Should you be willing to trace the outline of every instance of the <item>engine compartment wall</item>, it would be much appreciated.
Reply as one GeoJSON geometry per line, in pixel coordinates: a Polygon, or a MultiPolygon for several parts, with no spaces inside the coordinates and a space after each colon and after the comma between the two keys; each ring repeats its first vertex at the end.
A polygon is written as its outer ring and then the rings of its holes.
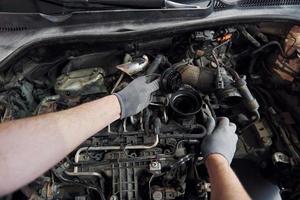
{"type": "Polygon", "coordinates": [[[0,37],[6,38],[0,41],[0,68],[6,65],[12,64],[13,60],[19,57],[30,48],[37,46],[43,43],[45,44],[78,40],[87,41],[114,41],[129,40],[133,37],[148,38],[150,34],[152,38],[173,34],[185,32],[197,28],[209,27],[226,24],[253,22],[258,21],[288,21],[297,23],[299,18],[300,12],[299,6],[284,6],[284,9],[280,8],[276,8],[238,9],[233,8],[226,10],[215,11],[206,16],[197,16],[204,13],[200,11],[196,11],[196,16],[190,16],[183,18],[178,18],[176,14],[178,10],[175,10],[173,15],[169,16],[167,12],[160,10],[142,10],[124,11],[102,12],[76,12],[69,16],[53,17],[40,14],[22,14],[0,13],[1,18],[0,27],[4,27],[0,32],[0,37]],[[157,15],[157,11],[165,16],[160,18],[154,18],[158,21],[146,21],[157,15]],[[136,20],[136,13],[142,14],[142,20],[136,20]],[[9,26],[16,27],[16,31],[9,31],[9,26]],[[111,21],[110,15],[116,17],[114,22],[111,21]],[[95,23],[95,19],[99,19],[100,22],[95,23]],[[127,19],[130,15],[134,19],[127,19]],[[26,27],[19,29],[17,27],[26,27]]]}
{"type": "MultiPolygon", "coordinates": [[[[190,110],[189,102],[195,102],[196,121],[189,119],[187,125],[184,120],[178,120],[187,127],[178,126],[177,116],[173,115],[177,112],[174,108],[174,104],[167,104],[165,113],[169,112],[172,123],[165,119],[164,113],[154,105],[143,114],[150,116],[148,112],[164,121],[159,134],[153,134],[156,121],[152,117],[150,126],[146,122],[148,118],[140,125],[137,118],[130,118],[129,123],[119,122],[113,125],[82,144],[82,148],[77,149],[62,163],[52,169],[49,173],[57,173],[54,181],[61,182],[60,178],[67,177],[76,180],[80,175],[72,173],[100,173],[95,175],[106,180],[107,197],[111,195],[110,191],[118,193],[125,187],[121,194],[130,199],[139,196],[140,188],[136,187],[144,173],[149,171],[153,174],[161,173],[161,167],[170,172],[163,183],[165,187],[159,187],[162,181],[156,180],[149,191],[152,196],[151,190],[164,195],[170,194],[180,198],[184,193],[186,186],[184,173],[194,155],[199,153],[199,143],[209,129],[205,124],[208,120],[202,117],[204,109],[217,110],[214,117],[232,115],[240,129],[244,127],[245,123],[251,122],[251,131],[244,135],[247,145],[242,142],[238,146],[236,158],[245,158],[262,164],[262,168],[267,169],[272,162],[277,165],[286,164],[284,170],[278,168],[279,179],[287,178],[283,174],[290,170],[290,166],[295,164],[292,160],[294,155],[290,153],[289,145],[285,146],[276,130],[280,125],[297,126],[291,117],[294,113],[285,109],[281,114],[281,107],[286,108],[283,101],[281,105],[271,99],[268,92],[275,96],[277,91],[286,90],[285,85],[273,85],[269,79],[278,75],[265,72],[264,59],[254,59],[254,52],[259,52],[267,58],[277,56],[278,51],[272,51],[264,45],[270,45],[269,41],[255,35],[264,46],[260,46],[246,37],[240,37],[244,27],[251,29],[256,26],[255,19],[244,16],[244,21],[253,22],[249,24],[242,24],[232,19],[228,21],[229,26],[216,26],[223,21],[199,27],[198,20],[190,21],[181,28],[178,27],[139,31],[126,30],[109,35],[104,29],[94,33],[92,38],[88,33],[92,30],[82,30],[85,26],[81,26],[80,32],[73,34],[77,29],[71,26],[55,27],[50,34],[48,29],[42,29],[43,37],[36,40],[37,35],[31,36],[32,41],[20,40],[26,43],[2,61],[1,76],[5,85],[2,89],[3,95],[11,95],[16,99],[26,100],[30,103],[23,104],[19,101],[13,102],[18,107],[29,107],[26,113],[18,112],[13,113],[11,119],[56,111],[55,107],[43,107],[43,96],[51,106],[52,100],[60,106],[59,110],[64,109],[101,97],[100,93],[108,94],[121,73],[122,64],[135,63],[137,58],[152,64],[160,54],[166,57],[171,63],[162,66],[167,67],[172,66],[180,72],[185,84],[201,93],[201,98],[196,94],[179,93],[193,98],[177,103],[183,106],[183,110],[190,110]],[[213,82],[216,73],[212,72],[213,79],[207,79],[203,76],[197,80],[187,80],[196,69],[204,68],[215,69],[218,63],[211,53],[194,52],[193,47],[210,52],[226,43],[232,39],[235,46],[233,52],[219,51],[218,55],[222,65],[228,64],[225,59],[234,57],[232,53],[242,54],[240,50],[246,50],[245,56],[237,62],[229,63],[229,68],[237,69],[239,75],[246,74],[250,84],[250,90],[260,102],[262,113],[262,121],[258,122],[250,117],[251,112],[246,107],[238,105],[236,111],[231,113],[231,108],[220,104],[220,99],[228,93],[223,93],[219,96],[214,87],[207,87],[208,92],[197,86],[200,81],[213,82]],[[83,74],[86,81],[82,88],[77,88],[74,93],[70,90],[72,83],[83,80],[78,78],[77,74],[83,74]],[[207,102],[206,91],[215,101],[212,109],[207,102]],[[197,56],[205,58],[205,63],[195,64],[197,56]],[[102,87],[95,90],[84,91],[90,85],[102,87]],[[253,69],[248,69],[252,59],[258,61],[253,69]],[[48,73],[46,69],[54,67],[60,70],[48,73]],[[181,149],[170,156],[170,148],[181,149]],[[178,69],[189,69],[187,76],[178,69]],[[31,94],[35,97],[40,107],[32,101],[31,94]],[[183,168],[172,175],[172,167],[176,169],[183,168]],[[136,145],[144,150],[129,149],[136,145]],[[57,95],[62,96],[64,101],[58,101],[57,95]],[[127,176],[131,183],[126,186],[126,180],[127,176]],[[125,60],[128,53],[132,60],[125,60]],[[128,195],[125,191],[134,188],[128,195]],[[124,162],[114,162],[122,158],[124,162]],[[36,69],[40,73],[34,74],[35,70],[29,69],[36,69]],[[239,113],[244,116],[235,118],[239,113]],[[150,131],[142,126],[149,126],[150,131]],[[131,161],[138,158],[142,161],[131,161]],[[282,118],[290,120],[282,122],[282,118]],[[205,106],[199,109],[200,104],[205,106]],[[161,160],[155,156],[160,155],[161,160]],[[132,125],[128,130],[128,124],[132,125]],[[167,183],[171,179],[173,183],[167,183]],[[277,114],[274,109],[280,112],[277,114]],[[289,157],[280,152],[286,153],[289,157]],[[89,165],[90,160],[93,165],[89,165]],[[171,187],[175,185],[181,187],[171,187]]],[[[284,43],[284,38],[293,24],[280,22],[276,22],[262,28],[270,28],[265,32],[273,43],[271,45],[284,43]]],[[[234,83],[238,80],[228,71],[228,67],[222,67],[222,75],[232,94],[240,100],[246,97],[250,92],[246,92],[242,95],[237,92],[234,83]]],[[[103,187],[103,182],[98,183],[94,174],[86,179],[80,177],[79,181],[85,181],[90,184],[98,184],[103,187]]],[[[124,81],[125,85],[135,78],[148,72],[143,69],[133,76],[129,74],[124,81]]],[[[156,96],[174,100],[178,93],[173,91],[171,95],[163,93],[156,96]]],[[[162,77],[166,70],[160,66],[158,74],[162,77]]],[[[273,65],[268,63],[266,58],[267,69],[273,70],[273,65]]],[[[204,192],[199,189],[200,193],[206,194],[210,191],[204,187],[204,192]]],[[[9,31],[1,36],[9,39],[9,31]]],[[[297,60],[299,55],[295,51],[293,55],[297,60]]],[[[291,93],[290,99],[298,99],[291,93]]],[[[202,168],[201,175],[206,176],[202,168]]],[[[143,182],[143,186],[147,187],[147,183],[143,182]]],[[[79,190],[83,195],[85,190],[79,190]]],[[[4,121],[9,118],[2,117],[4,121]]],[[[49,187],[45,182],[44,187],[49,187]]]]}

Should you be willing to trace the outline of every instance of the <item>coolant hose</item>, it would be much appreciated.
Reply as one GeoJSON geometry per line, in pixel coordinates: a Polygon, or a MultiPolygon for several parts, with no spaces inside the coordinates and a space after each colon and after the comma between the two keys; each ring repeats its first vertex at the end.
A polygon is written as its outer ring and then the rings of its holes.
{"type": "Polygon", "coordinates": [[[170,64],[165,56],[161,55],[157,55],[153,61],[148,67],[146,73],[146,75],[149,75],[155,73],[159,67],[160,66],[164,65],[168,65],[169,68],[170,66],[170,64]]]}

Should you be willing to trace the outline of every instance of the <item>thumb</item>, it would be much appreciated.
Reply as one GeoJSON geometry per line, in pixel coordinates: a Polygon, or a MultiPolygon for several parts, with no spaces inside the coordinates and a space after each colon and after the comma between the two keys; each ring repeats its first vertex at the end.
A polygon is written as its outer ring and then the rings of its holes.
{"type": "Polygon", "coordinates": [[[215,119],[211,116],[208,116],[207,122],[206,123],[207,131],[207,135],[210,135],[213,131],[215,129],[216,125],[215,119]]]}
{"type": "Polygon", "coordinates": [[[148,91],[152,92],[150,93],[157,91],[159,88],[159,79],[157,79],[153,81],[147,85],[148,91]]]}

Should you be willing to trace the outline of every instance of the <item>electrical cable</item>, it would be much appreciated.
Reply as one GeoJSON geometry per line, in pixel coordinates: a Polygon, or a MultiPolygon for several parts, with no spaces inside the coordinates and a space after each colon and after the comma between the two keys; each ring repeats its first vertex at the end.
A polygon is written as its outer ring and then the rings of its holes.
{"type": "Polygon", "coordinates": [[[268,43],[261,46],[250,54],[254,55],[253,56],[259,53],[267,48],[271,46],[277,46],[279,49],[281,53],[284,58],[288,58],[285,54],[285,53],[282,48],[280,43],[277,41],[272,41],[268,43]]]}

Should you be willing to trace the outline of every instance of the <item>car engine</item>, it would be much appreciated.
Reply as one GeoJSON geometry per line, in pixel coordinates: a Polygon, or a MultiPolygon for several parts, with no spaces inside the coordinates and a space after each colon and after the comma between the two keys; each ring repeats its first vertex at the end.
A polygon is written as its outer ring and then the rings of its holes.
{"type": "Polygon", "coordinates": [[[205,136],[211,134],[218,117],[227,117],[237,125],[237,133],[239,137],[235,159],[248,159],[259,164],[266,171],[270,170],[274,172],[269,178],[275,181],[284,195],[288,196],[299,187],[297,180],[292,178],[300,161],[300,149],[298,135],[299,110],[300,34],[300,27],[292,24],[267,23],[257,24],[236,24],[220,27],[203,28],[187,32],[155,37],[129,39],[121,42],[89,42],[77,41],[65,44],[57,43],[37,46],[21,57],[14,64],[0,71],[0,102],[1,122],[59,111],[115,93],[127,86],[132,80],[144,75],[159,79],[160,89],[154,94],[150,105],[140,113],[122,120],[117,120],[87,140],[55,166],[43,175],[21,190],[29,199],[70,199],[83,200],[96,199],[125,200],[146,199],[161,200],[184,199],[209,199],[211,189],[201,150],[201,142],[205,136]]]}

